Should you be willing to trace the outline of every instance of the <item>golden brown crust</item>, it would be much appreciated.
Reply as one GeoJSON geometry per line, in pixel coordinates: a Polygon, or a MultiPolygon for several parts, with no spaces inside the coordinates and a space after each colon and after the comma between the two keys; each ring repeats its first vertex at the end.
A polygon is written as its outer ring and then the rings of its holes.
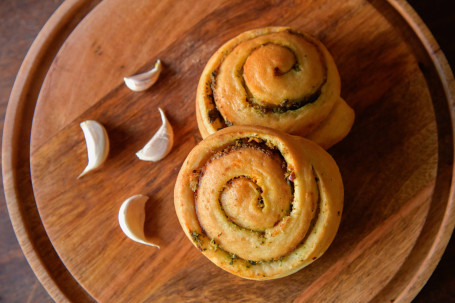
{"type": "Polygon", "coordinates": [[[179,173],[175,188],[174,197],[176,212],[183,229],[196,247],[215,264],[231,273],[247,279],[266,280],[286,276],[309,264],[321,256],[333,240],[340,222],[343,200],[343,187],[341,177],[335,161],[321,147],[309,140],[267,128],[255,126],[232,126],[221,130],[203,140],[190,152],[179,173]]]}
{"type": "Polygon", "coordinates": [[[317,143],[326,150],[337,143],[348,134],[351,128],[355,118],[355,114],[352,108],[340,97],[333,107],[327,118],[312,132],[307,136],[307,138],[317,143]]]}
{"type": "MultiPolygon", "coordinates": [[[[333,59],[323,44],[313,37],[288,27],[270,27],[245,32],[225,43],[209,60],[201,76],[197,90],[196,107],[198,125],[203,138],[229,125],[256,125],[269,127],[297,135],[307,137],[327,119],[340,98],[340,79],[333,59]]],[[[354,116],[351,108],[348,116],[336,122],[336,129],[340,130],[334,135],[326,128],[322,128],[324,133],[314,136],[318,143],[324,146],[329,146],[341,140],[349,131],[353,123],[354,116]]]]}

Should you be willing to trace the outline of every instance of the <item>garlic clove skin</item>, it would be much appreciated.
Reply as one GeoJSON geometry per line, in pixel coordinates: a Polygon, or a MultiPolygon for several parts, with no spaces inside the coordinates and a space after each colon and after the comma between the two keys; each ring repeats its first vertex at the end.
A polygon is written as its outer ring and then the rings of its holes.
{"type": "Polygon", "coordinates": [[[88,164],[83,171],[77,178],[80,178],[89,172],[99,167],[106,159],[108,155],[109,151],[109,140],[108,135],[105,129],[101,124],[96,121],[92,120],[88,120],[81,123],[80,126],[84,134],[87,150],[88,160],[88,164]]]}
{"type": "Polygon", "coordinates": [[[161,60],[158,59],[153,69],[144,73],[133,75],[128,77],[124,77],[124,81],[128,88],[132,90],[137,92],[146,90],[149,88],[157,81],[162,70],[161,60]]]}
{"type": "Polygon", "coordinates": [[[161,117],[162,121],[162,125],[154,135],[141,150],[136,153],[137,156],[140,160],[157,162],[165,157],[171,151],[173,144],[174,140],[174,136],[173,129],[166,117],[162,109],[158,107],[161,117]]]}
{"type": "Polygon", "coordinates": [[[144,230],[145,218],[145,204],[149,198],[147,196],[138,194],[140,195],[135,195],[125,200],[121,206],[119,210],[118,218],[120,227],[125,234],[127,236],[134,241],[142,244],[149,245],[154,247],[161,248],[159,246],[147,240],[145,236],[144,230]]]}

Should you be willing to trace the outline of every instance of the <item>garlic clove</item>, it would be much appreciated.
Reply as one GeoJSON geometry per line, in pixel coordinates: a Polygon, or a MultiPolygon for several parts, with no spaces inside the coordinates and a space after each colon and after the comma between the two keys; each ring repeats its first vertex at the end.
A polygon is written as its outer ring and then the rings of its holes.
{"type": "Polygon", "coordinates": [[[124,81],[127,87],[136,92],[143,91],[151,87],[158,79],[162,69],[162,65],[160,60],[158,59],[153,69],[144,73],[133,75],[128,77],[124,77],[124,81]]]}
{"type": "Polygon", "coordinates": [[[125,234],[127,236],[134,241],[144,244],[159,248],[159,246],[147,240],[145,236],[144,230],[145,218],[145,204],[149,198],[147,196],[138,194],[140,195],[135,195],[125,200],[121,206],[119,210],[118,218],[120,227],[125,234]]]}
{"type": "Polygon", "coordinates": [[[88,120],[81,123],[80,126],[84,134],[86,143],[88,158],[88,164],[83,171],[78,177],[79,179],[87,173],[99,167],[106,159],[108,155],[109,151],[109,141],[107,133],[105,129],[101,124],[96,121],[92,120],[88,120]]]}
{"type": "Polygon", "coordinates": [[[162,109],[158,107],[161,117],[162,121],[162,125],[150,140],[141,150],[136,153],[137,157],[141,160],[148,161],[152,161],[156,162],[162,159],[171,151],[173,144],[173,138],[174,136],[172,127],[166,117],[162,109]]]}

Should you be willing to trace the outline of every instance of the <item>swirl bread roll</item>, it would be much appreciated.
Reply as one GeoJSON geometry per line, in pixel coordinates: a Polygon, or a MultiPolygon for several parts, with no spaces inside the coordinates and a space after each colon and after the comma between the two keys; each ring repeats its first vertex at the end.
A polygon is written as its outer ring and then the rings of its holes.
{"type": "Polygon", "coordinates": [[[281,130],[288,133],[309,138],[326,149],[344,138],[351,129],[354,119],[354,112],[340,96],[340,78],[335,63],[329,52],[321,42],[308,35],[287,27],[269,27],[246,32],[225,43],[209,60],[201,76],[198,86],[196,100],[196,111],[199,130],[204,138],[220,129],[233,125],[259,125],[281,130]]]}
{"type": "Polygon", "coordinates": [[[201,141],[189,154],[182,166],[175,185],[174,198],[176,212],[184,232],[192,242],[205,256],[222,269],[246,279],[265,280],[287,276],[310,264],[324,253],[334,238],[339,225],[343,206],[343,186],[340,172],[333,158],[324,150],[312,141],[276,130],[258,126],[232,126],[221,130],[201,141]]]}

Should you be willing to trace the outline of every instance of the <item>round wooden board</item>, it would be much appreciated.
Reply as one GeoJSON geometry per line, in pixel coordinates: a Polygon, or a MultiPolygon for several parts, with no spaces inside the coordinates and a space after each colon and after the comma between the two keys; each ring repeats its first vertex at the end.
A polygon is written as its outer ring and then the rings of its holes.
{"type": "Polygon", "coordinates": [[[18,239],[35,272],[55,300],[116,302],[156,301],[361,302],[410,302],[435,268],[454,227],[453,179],[453,124],[454,80],[448,64],[428,30],[404,1],[325,0],[317,1],[134,1],[108,0],[102,1],[66,1],[49,21],[33,45],[20,70],[8,107],[3,142],[3,174],[8,207],[18,239]],[[308,267],[289,277],[263,282],[243,280],[219,269],[198,252],[182,232],[173,208],[173,189],[177,173],[187,154],[200,139],[194,112],[194,97],[199,76],[210,55],[227,40],[246,30],[271,25],[291,26],[315,35],[328,47],[338,65],[342,81],[342,95],[356,111],[356,122],[348,137],[329,151],[340,166],[345,185],[345,206],[339,234],[325,255],[308,267]],[[117,222],[118,209],[125,198],[140,193],[151,196],[147,205],[146,234],[162,246],[160,250],[132,242],[121,231],[117,222]],[[88,119],[97,120],[106,126],[111,142],[111,154],[101,169],[81,179],[76,178],[86,165],[86,149],[79,123],[88,119]],[[175,145],[171,154],[159,163],[141,162],[134,156],[160,125],[158,105],[166,111],[175,131],[175,145]],[[122,77],[149,69],[159,57],[164,63],[164,71],[156,85],[146,92],[133,93],[124,86],[122,77]]]}

